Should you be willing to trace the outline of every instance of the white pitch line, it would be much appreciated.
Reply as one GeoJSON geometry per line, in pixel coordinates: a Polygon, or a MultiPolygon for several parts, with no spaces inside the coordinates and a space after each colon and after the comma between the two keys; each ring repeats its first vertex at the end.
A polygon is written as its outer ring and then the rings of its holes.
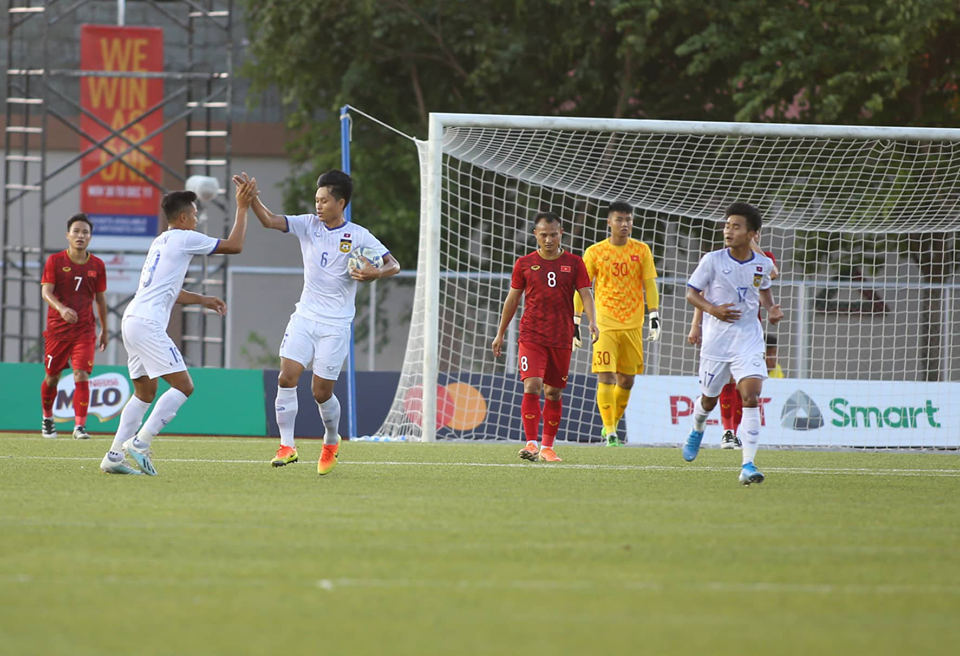
{"type": "MultiPolygon", "coordinates": [[[[723,467],[688,465],[616,465],[567,463],[560,465],[537,465],[521,463],[441,462],[407,461],[351,461],[341,460],[341,464],[366,466],[409,466],[491,468],[528,468],[543,471],[592,470],[609,471],[658,471],[708,473],[735,471],[735,466],[723,467]]],[[[763,468],[767,472],[812,475],[904,476],[921,476],[943,478],[960,478],[960,469],[898,469],[782,467],[763,468]]],[[[164,458],[157,458],[158,463],[248,464],[265,466],[269,463],[264,460],[236,459],[164,458]]],[[[0,460],[6,459],[13,460],[20,459],[66,461],[100,461],[99,457],[43,456],[29,455],[0,455],[0,460]]]]}
{"type": "MultiPolygon", "coordinates": [[[[891,584],[853,584],[774,582],[753,582],[749,583],[720,581],[686,582],[673,583],[649,580],[562,580],[518,579],[508,580],[399,578],[395,579],[373,578],[293,579],[286,581],[274,578],[264,579],[193,577],[180,579],[109,575],[96,577],[96,583],[127,586],[136,585],[187,587],[241,587],[274,588],[290,585],[307,586],[328,592],[351,588],[358,589],[378,588],[436,590],[514,590],[556,592],[606,591],[647,592],[682,591],[690,592],[802,594],[825,595],[846,594],[865,595],[960,595],[960,586],[891,584]]],[[[0,582],[35,586],[39,584],[71,585],[77,583],[76,578],[65,579],[27,574],[0,575],[0,582]]]]}

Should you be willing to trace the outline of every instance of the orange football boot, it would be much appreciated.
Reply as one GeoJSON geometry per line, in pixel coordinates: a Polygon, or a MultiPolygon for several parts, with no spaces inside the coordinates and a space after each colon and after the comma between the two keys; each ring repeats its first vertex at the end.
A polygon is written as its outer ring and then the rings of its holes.
{"type": "Polygon", "coordinates": [[[327,474],[334,469],[337,463],[339,447],[341,440],[338,435],[338,442],[333,445],[323,444],[322,451],[318,463],[318,474],[323,475],[327,474]]]}
{"type": "Polygon", "coordinates": [[[543,447],[539,452],[538,457],[539,461],[550,462],[562,462],[562,460],[556,453],[552,447],[543,447]]]}
{"type": "Polygon", "coordinates": [[[298,461],[298,454],[295,448],[281,445],[275,457],[271,461],[272,467],[281,467],[298,461]]]}
{"type": "Polygon", "coordinates": [[[519,458],[531,461],[536,461],[539,451],[537,442],[532,441],[528,441],[524,447],[519,452],[519,458]]]}

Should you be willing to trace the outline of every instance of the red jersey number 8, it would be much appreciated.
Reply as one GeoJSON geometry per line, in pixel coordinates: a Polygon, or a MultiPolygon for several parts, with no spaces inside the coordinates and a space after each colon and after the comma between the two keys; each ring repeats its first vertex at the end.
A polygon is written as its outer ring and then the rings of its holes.
{"type": "Polygon", "coordinates": [[[550,271],[547,275],[547,283],[550,288],[556,287],[557,282],[556,279],[556,272],[550,271]]]}
{"type": "Polygon", "coordinates": [[[527,356],[520,357],[520,361],[521,371],[527,372],[528,368],[528,361],[527,356]]]}

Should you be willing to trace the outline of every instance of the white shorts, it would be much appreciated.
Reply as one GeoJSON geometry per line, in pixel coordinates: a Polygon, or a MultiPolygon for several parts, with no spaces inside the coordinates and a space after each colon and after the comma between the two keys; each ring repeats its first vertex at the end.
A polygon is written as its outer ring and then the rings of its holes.
{"type": "Polygon", "coordinates": [[[165,328],[155,321],[132,316],[123,318],[121,328],[124,346],[128,354],[128,367],[130,378],[135,379],[146,375],[152,380],[165,375],[187,370],[180,351],[166,332],[165,328]]]}
{"type": "Polygon", "coordinates": [[[327,380],[337,380],[349,351],[350,341],[350,328],[319,323],[293,313],[290,318],[279,351],[280,357],[296,361],[308,369],[312,369],[315,376],[327,380]]]}
{"type": "Polygon", "coordinates": [[[731,374],[736,383],[746,378],[758,378],[765,381],[768,377],[765,356],[762,352],[752,356],[743,356],[731,362],[725,362],[701,358],[699,371],[701,394],[706,397],[714,398],[719,396],[724,386],[730,381],[731,374]]]}

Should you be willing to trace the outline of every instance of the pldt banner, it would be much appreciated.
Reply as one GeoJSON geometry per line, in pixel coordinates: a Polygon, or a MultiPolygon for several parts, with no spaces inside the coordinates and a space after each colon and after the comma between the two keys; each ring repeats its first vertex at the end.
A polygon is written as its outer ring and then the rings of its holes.
{"type": "MultiPolygon", "coordinates": [[[[946,383],[796,379],[771,379],[764,382],[760,403],[762,421],[761,444],[791,446],[865,447],[960,447],[960,383],[946,383]]],[[[660,444],[682,442],[691,429],[694,400],[699,396],[699,384],[695,376],[638,376],[626,415],[628,438],[631,442],[660,444]]],[[[722,430],[717,407],[708,422],[706,443],[718,443],[722,430]]]]}
{"type": "MultiPolygon", "coordinates": [[[[171,434],[261,436],[266,435],[266,420],[264,415],[262,374],[259,370],[190,369],[196,390],[164,431],[171,434]]],[[[0,367],[0,431],[39,431],[41,414],[40,387],[45,374],[42,365],[33,363],[2,363],[0,367]]],[[[119,423],[119,414],[134,391],[125,368],[96,365],[90,378],[90,404],[86,427],[90,433],[115,433],[119,423]]],[[[54,407],[54,417],[61,432],[71,431],[74,423],[73,397],[75,390],[72,372],[68,369],[61,375],[54,407]]],[[[159,385],[158,396],[170,387],[162,380],[159,385]]]]}
{"type": "MultiPolygon", "coordinates": [[[[143,177],[160,180],[159,167],[145,156],[144,151],[162,162],[162,133],[140,144],[140,150],[130,148],[163,126],[163,111],[147,112],[163,100],[164,80],[157,79],[88,76],[80,79],[80,102],[85,112],[81,117],[81,129],[103,146],[94,149],[81,160],[81,176],[92,175],[81,184],[81,210],[90,215],[95,227],[95,247],[99,250],[147,250],[157,233],[160,195],[157,189],[143,177]],[[103,167],[112,155],[124,152],[121,159],[103,167]],[[120,133],[129,141],[113,136],[104,125],[120,133]]],[[[117,72],[159,72],[164,70],[163,33],[162,28],[122,27],[84,24],[81,28],[81,69],[117,72]]],[[[94,144],[81,137],[81,150],[85,151],[94,144]]]]}

